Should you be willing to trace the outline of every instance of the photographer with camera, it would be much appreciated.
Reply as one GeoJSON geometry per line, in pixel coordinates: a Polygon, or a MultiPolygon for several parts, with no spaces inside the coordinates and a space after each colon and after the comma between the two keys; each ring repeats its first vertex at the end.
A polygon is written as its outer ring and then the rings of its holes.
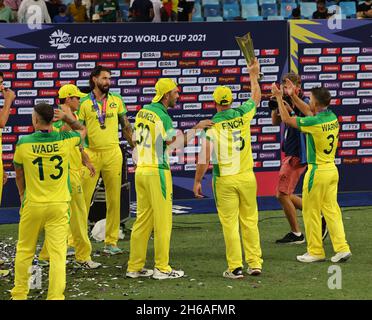
{"type": "MultiPolygon", "coordinates": [[[[302,210],[302,199],[294,193],[296,187],[300,178],[307,169],[305,136],[299,130],[285,125],[282,147],[285,156],[282,160],[282,164],[280,170],[276,196],[280,203],[284,211],[291,228],[290,232],[286,234],[283,238],[276,241],[277,244],[301,244],[305,242],[305,237],[301,232],[297,220],[296,209],[302,210]]],[[[283,101],[291,116],[312,116],[313,114],[310,109],[309,104],[309,99],[303,95],[301,88],[301,80],[300,76],[292,72],[283,75],[281,89],[283,92],[283,101]]],[[[272,124],[277,126],[282,122],[279,111],[278,104],[274,96],[269,100],[269,107],[271,111],[272,124]]],[[[327,236],[327,231],[324,218],[322,218],[322,233],[323,239],[327,236]]]]}

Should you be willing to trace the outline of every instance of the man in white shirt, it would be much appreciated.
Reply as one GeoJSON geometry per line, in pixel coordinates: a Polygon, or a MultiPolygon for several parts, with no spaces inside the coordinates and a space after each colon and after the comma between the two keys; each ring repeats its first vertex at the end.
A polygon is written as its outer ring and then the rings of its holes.
{"type": "Polygon", "coordinates": [[[47,23],[51,23],[51,19],[46,6],[44,0],[23,0],[20,5],[18,12],[18,23],[36,24],[47,23]]]}
{"type": "Polygon", "coordinates": [[[153,22],[161,22],[161,18],[160,11],[161,7],[163,6],[161,1],[159,0],[151,0],[151,1],[153,5],[154,17],[152,21],[153,22]]]}

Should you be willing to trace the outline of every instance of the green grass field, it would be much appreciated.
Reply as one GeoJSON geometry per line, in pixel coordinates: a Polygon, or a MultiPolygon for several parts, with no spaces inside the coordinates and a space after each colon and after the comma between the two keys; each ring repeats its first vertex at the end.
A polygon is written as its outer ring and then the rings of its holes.
{"type": "MultiPolygon", "coordinates": [[[[328,269],[332,264],[329,260],[333,253],[329,237],[324,241],[328,260],[322,263],[302,264],[296,261],[295,256],[306,252],[306,245],[279,246],[274,243],[276,239],[288,232],[288,225],[281,211],[273,211],[261,212],[259,224],[264,262],[262,275],[258,277],[247,276],[242,280],[233,280],[222,278],[222,272],[226,269],[225,250],[221,227],[216,214],[206,214],[175,216],[172,237],[171,256],[171,265],[175,268],[182,268],[188,277],[176,280],[158,281],[151,279],[125,279],[125,272],[129,253],[112,257],[101,255],[103,243],[93,243],[95,255],[93,259],[103,263],[104,267],[96,270],[83,270],[73,268],[71,262],[68,266],[67,286],[65,291],[66,299],[76,300],[87,299],[160,299],[173,300],[196,299],[216,299],[220,300],[237,299],[372,299],[372,278],[371,274],[372,260],[371,249],[372,237],[369,231],[372,226],[372,207],[343,208],[344,223],[348,241],[354,254],[348,262],[340,265],[342,273],[342,289],[329,289],[327,283],[330,276],[328,269]]],[[[0,225],[0,241],[14,243],[17,235],[17,225],[0,225]]],[[[13,275],[0,279],[0,300],[9,299],[9,291],[13,284],[13,275]]],[[[30,299],[46,299],[47,277],[43,275],[43,290],[31,290],[30,299]]],[[[147,267],[153,267],[153,242],[150,240],[147,267]]],[[[119,242],[119,246],[129,251],[129,232],[124,240],[119,242]]],[[[301,225],[303,219],[299,217],[301,225]]]]}

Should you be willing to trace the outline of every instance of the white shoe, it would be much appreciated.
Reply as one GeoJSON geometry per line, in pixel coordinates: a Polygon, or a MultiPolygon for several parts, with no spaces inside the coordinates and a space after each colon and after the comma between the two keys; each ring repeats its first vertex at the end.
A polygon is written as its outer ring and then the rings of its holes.
{"type": "Polygon", "coordinates": [[[335,263],[342,262],[346,262],[351,256],[352,255],[351,252],[339,252],[331,258],[331,262],[335,263]]]}
{"type": "Polygon", "coordinates": [[[233,279],[240,279],[244,278],[244,277],[241,266],[240,268],[236,268],[234,271],[230,271],[228,268],[227,270],[223,272],[223,277],[233,279]]]}
{"type": "Polygon", "coordinates": [[[297,260],[301,262],[307,263],[318,262],[325,261],[325,258],[321,258],[313,256],[308,253],[305,253],[305,254],[297,256],[297,260]]]}
{"type": "Polygon", "coordinates": [[[148,269],[144,268],[140,271],[131,272],[127,271],[126,273],[126,277],[133,278],[146,277],[150,277],[154,274],[153,270],[148,269]]]}
{"type": "Polygon", "coordinates": [[[263,271],[259,268],[248,268],[247,271],[248,275],[255,276],[259,276],[262,272],[263,271]]]}
{"type": "Polygon", "coordinates": [[[156,268],[154,268],[153,277],[155,279],[160,280],[169,279],[173,279],[180,278],[184,276],[184,271],[180,270],[175,270],[173,269],[169,272],[162,272],[156,268]]]}
{"type": "Polygon", "coordinates": [[[89,261],[80,262],[76,261],[77,264],[84,269],[95,269],[99,268],[102,264],[97,262],[91,261],[93,260],[87,260],[89,261]]]}

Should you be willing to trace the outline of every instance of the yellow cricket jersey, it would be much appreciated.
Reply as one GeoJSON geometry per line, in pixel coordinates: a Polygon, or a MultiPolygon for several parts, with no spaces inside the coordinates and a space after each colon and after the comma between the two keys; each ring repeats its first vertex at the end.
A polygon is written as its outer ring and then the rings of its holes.
{"type": "Polygon", "coordinates": [[[68,168],[70,154],[76,146],[80,144],[81,140],[80,134],[74,131],[68,132],[58,132],[54,131],[47,133],[38,131],[30,135],[20,138],[17,144],[14,156],[14,164],[17,166],[22,166],[24,170],[26,187],[24,199],[35,202],[44,203],[70,201],[71,197],[70,194],[68,168]]]}
{"type": "Polygon", "coordinates": [[[336,116],[331,110],[326,110],[314,116],[302,117],[297,117],[296,119],[299,129],[306,134],[307,140],[307,160],[309,164],[318,165],[334,163],[336,151],[338,143],[339,124],[336,116]]]}
{"type": "Polygon", "coordinates": [[[172,120],[163,104],[159,103],[152,103],[152,104],[144,106],[136,115],[134,128],[136,137],[137,153],[138,157],[137,162],[137,167],[144,167],[164,169],[169,169],[169,161],[166,142],[171,141],[176,134],[175,130],[173,127],[172,120]]]}
{"type": "Polygon", "coordinates": [[[254,164],[253,161],[251,144],[250,123],[256,112],[256,106],[253,100],[249,99],[239,107],[218,112],[211,120],[216,124],[211,128],[206,131],[207,138],[211,141],[213,150],[212,154],[213,172],[213,176],[225,176],[239,174],[251,170],[254,164]]]}
{"type": "MultiPolygon", "coordinates": [[[[77,146],[71,151],[69,159],[69,163],[70,169],[75,170],[79,170],[83,167],[83,163],[81,158],[81,154],[79,146],[77,146]]],[[[61,121],[54,122],[53,125],[53,129],[56,131],[60,131],[61,129],[65,124],[65,122],[61,121]]],[[[78,118],[78,117],[75,112],[74,115],[77,120],[78,118]]]]}
{"type": "Polygon", "coordinates": [[[68,8],[71,15],[74,19],[74,22],[78,23],[81,22],[86,22],[86,18],[85,20],[86,14],[86,6],[84,5],[80,5],[78,8],[74,2],[72,2],[69,6],[68,8]]]}
{"type": "MultiPolygon", "coordinates": [[[[97,113],[93,105],[93,103],[89,95],[81,99],[78,115],[79,119],[87,128],[87,136],[85,140],[85,146],[91,149],[99,151],[103,150],[112,149],[112,147],[119,144],[118,131],[118,117],[126,114],[127,110],[121,96],[114,93],[108,93],[106,115],[105,123],[106,129],[101,129],[97,113]]],[[[97,101],[100,110],[102,113],[102,102],[97,101]]]]}

